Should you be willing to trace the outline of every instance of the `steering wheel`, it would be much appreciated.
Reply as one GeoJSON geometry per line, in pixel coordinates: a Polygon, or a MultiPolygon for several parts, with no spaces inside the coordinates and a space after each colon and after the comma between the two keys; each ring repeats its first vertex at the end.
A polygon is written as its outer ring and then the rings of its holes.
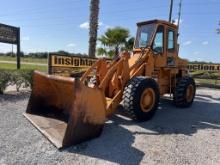
{"type": "Polygon", "coordinates": [[[154,50],[154,52],[158,53],[162,53],[163,52],[163,48],[161,47],[156,47],[152,50],[154,50]]]}

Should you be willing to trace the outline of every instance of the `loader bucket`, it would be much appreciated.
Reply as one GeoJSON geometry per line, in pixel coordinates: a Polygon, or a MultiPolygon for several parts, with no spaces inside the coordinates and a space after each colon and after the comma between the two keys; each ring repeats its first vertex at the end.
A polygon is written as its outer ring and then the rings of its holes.
{"type": "Polygon", "coordinates": [[[35,71],[33,77],[33,87],[26,112],[24,114],[25,117],[44,135],[58,148],[68,147],[68,146],[77,144],[90,139],[97,137],[101,134],[102,130],[105,120],[105,107],[104,96],[102,92],[98,89],[92,88],[86,86],[79,80],[72,78],[68,78],[56,76],[48,75],[35,71]]]}

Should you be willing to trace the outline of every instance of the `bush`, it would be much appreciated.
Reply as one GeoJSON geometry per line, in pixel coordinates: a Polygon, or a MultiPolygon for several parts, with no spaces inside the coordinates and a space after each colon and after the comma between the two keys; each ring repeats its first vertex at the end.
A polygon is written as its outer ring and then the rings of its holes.
{"type": "Polygon", "coordinates": [[[6,88],[6,87],[10,85],[14,85],[16,86],[16,90],[19,91],[21,87],[32,87],[32,78],[33,70],[26,70],[28,69],[22,70],[4,70],[0,69],[0,93],[2,94],[6,88]]]}
{"type": "Polygon", "coordinates": [[[21,69],[20,74],[23,79],[24,87],[31,87],[32,89],[33,82],[32,77],[34,70],[30,70],[26,69],[27,70],[22,70],[21,69]]]}
{"type": "Polygon", "coordinates": [[[0,70],[0,94],[3,94],[4,91],[9,84],[10,82],[10,72],[9,72],[5,70],[0,70]]]}
{"type": "Polygon", "coordinates": [[[220,74],[218,72],[214,71],[193,71],[195,72],[191,72],[192,77],[196,78],[207,79],[219,79],[220,78],[220,74]]]}

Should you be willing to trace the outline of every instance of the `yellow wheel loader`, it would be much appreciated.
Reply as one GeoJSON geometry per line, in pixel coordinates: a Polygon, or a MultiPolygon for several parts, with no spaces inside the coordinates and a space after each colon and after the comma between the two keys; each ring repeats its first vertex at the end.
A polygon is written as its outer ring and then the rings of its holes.
{"type": "Polygon", "coordinates": [[[161,20],[153,20],[144,22],[137,23],[137,33],[132,55],[127,52],[122,53],[110,63],[105,59],[100,59],[89,68],[80,78],[62,77],[52,75],[48,75],[35,71],[33,77],[33,88],[25,115],[30,121],[35,126],[58,148],[67,147],[96,137],[100,135],[107,117],[115,113],[118,105],[122,102],[124,107],[124,111],[133,119],[139,121],[146,121],[152,118],[157,110],[160,97],[166,94],[172,94],[174,104],[179,107],[189,107],[193,102],[196,88],[194,80],[188,75],[187,65],[187,61],[179,58],[178,53],[179,45],[177,44],[178,32],[178,27],[171,23],[161,20]]]}

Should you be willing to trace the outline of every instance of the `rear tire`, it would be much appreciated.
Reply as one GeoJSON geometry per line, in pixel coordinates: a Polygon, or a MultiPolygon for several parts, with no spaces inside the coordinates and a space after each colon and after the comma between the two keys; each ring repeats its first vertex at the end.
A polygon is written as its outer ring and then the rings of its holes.
{"type": "Polygon", "coordinates": [[[132,119],[140,121],[146,121],[151,119],[154,115],[158,107],[160,94],[159,96],[159,89],[157,84],[155,80],[150,78],[142,77],[136,77],[132,79],[131,79],[126,86],[123,93],[123,104],[126,114],[128,114],[132,119]]]}
{"type": "Polygon", "coordinates": [[[177,107],[186,108],[192,105],[192,104],[194,100],[196,89],[196,87],[194,79],[190,77],[183,77],[178,79],[176,84],[176,88],[174,92],[174,103],[177,107]]]}

